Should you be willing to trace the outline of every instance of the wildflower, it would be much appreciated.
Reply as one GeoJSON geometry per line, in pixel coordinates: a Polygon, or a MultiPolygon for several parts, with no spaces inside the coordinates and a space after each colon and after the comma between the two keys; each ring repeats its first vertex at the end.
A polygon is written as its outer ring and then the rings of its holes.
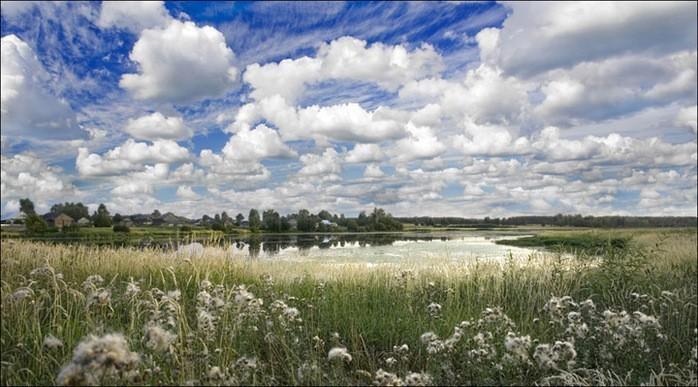
{"type": "Polygon", "coordinates": [[[436,303],[430,303],[427,307],[427,311],[430,316],[433,317],[437,317],[440,315],[442,307],[440,304],[436,303]]]}
{"type": "Polygon", "coordinates": [[[210,368],[207,374],[208,378],[214,380],[220,380],[224,379],[225,375],[223,371],[217,366],[215,366],[210,368]]]}
{"type": "Polygon", "coordinates": [[[167,295],[168,299],[175,301],[179,301],[181,297],[181,291],[177,289],[170,291],[167,292],[167,295]]]}
{"type": "Polygon", "coordinates": [[[94,291],[90,293],[87,305],[89,307],[93,305],[104,306],[108,305],[111,301],[111,292],[107,289],[100,289],[94,291]]]}
{"type": "Polygon", "coordinates": [[[10,296],[13,301],[18,302],[24,300],[24,299],[32,296],[34,292],[29,288],[27,287],[22,287],[24,288],[19,288],[10,296]]]}
{"type": "Polygon", "coordinates": [[[60,385],[97,385],[106,378],[122,378],[129,370],[135,370],[140,362],[139,354],[130,351],[125,338],[120,334],[108,334],[101,337],[91,335],[80,343],[75,349],[71,362],[63,367],[56,379],[56,383],[60,385]]]}
{"type": "Polygon", "coordinates": [[[199,310],[197,314],[197,318],[198,326],[199,330],[207,334],[209,334],[215,331],[215,319],[213,315],[208,312],[204,310],[199,310]]]}
{"type": "Polygon", "coordinates": [[[402,386],[403,382],[396,374],[384,371],[382,368],[376,371],[374,379],[373,384],[379,386],[402,386]]]}
{"type": "Polygon", "coordinates": [[[514,354],[516,359],[522,361],[527,361],[529,352],[528,351],[531,345],[531,339],[529,335],[525,336],[516,336],[513,332],[509,332],[506,337],[504,343],[506,350],[514,354]]]}
{"type": "Polygon", "coordinates": [[[211,288],[212,287],[212,283],[210,281],[206,280],[202,280],[199,285],[199,288],[203,290],[206,290],[211,288]]]}
{"type": "Polygon", "coordinates": [[[45,337],[43,343],[43,347],[50,349],[55,349],[59,348],[63,346],[63,342],[61,340],[50,334],[49,335],[45,337]]]}
{"type": "Polygon", "coordinates": [[[137,283],[135,283],[132,278],[131,281],[128,282],[126,290],[124,294],[127,298],[131,298],[137,295],[140,291],[141,290],[137,283]]]}
{"type": "Polygon", "coordinates": [[[83,289],[87,292],[88,291],[93,290],[100,286],[104,281],[104,279],[99,275],[91,275],[86,278],[86,279],[82,284],[83,289]]]}
{"type": "Polygon", "coordinates": [[[392,368],[393,366],[397,364],[397,360],[393,357],[390,357],[386,359],[385,362],[387,366],[392,368]]]}
{"type": "Polygon", "coordinates": [[[420,341],[424,344],[429,344],[430,342],[438,340],[438,336],[435,333],[431,332],[426,332],[420,336],[420,341]]]}
{"type": "Polygon", "coordinates": [[[30,273],[30,276],[34,278],[49,277],[53,275],[54,271],[54,270],[51,266],[47,265],[33,269],[30,273]]]}
{"type": "Polygon", "coordinates": [[[346,348],[338,347],[336,347],[331,349],[328,353],[328,361],[332,362],[333,361],[340,360],[348,363],[352,361],[352,357],[348,352],[346,348]]]}
{"type": "Polygon", "coordinates": [[[283,310],[282,316],[285,319],[289,322],[302,322],[302,319],[298,316],[300,316],[300,313],[297,308],[292,307],[288,307],[283,310]]]}
{"type": "Polygon", "coordinates": [[[431,377],[426,373],[421,373],[411,372],[405,376],[405,384],[409,386],[426,386],[431,384],[431,377]]]}
{"type": "Polygon", "coordinates": [[[243,356],[238,359],[235,363],[234,367],[244,372],[253,372],[257,369],[258,365],[257,363],[257,359],[253,357],[249,358],[245,356],[243,356]]]}
{"type": "Polygon", "coordinates": [[[145,338],[147,347],[157,352],[164,352],[169,350],[171,344],[175,341],[177,337],[175,334],[171,333],[159,326],[155,325],[151,325],[146,329],[145,338]]]}

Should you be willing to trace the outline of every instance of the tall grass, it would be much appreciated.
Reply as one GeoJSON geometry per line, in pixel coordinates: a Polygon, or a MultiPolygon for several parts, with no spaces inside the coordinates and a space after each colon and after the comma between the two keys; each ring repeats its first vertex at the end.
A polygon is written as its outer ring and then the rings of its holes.
{"type": "Polygon", "coordinates": [[[662,383],[695,385],[697,275],[696,230],[687,232],[637,233],[625,250],[610,250],[598,258],[555,254],[537,254],[526,260],[458,264],[448,261],[432,266],[365,266],[247,259],[217,247],[207,247],[202,257],[185,258],[164,250],[54,245],[22,241],[3,241],[0,265],[2,272],[2,385],[42,385],[58,383],[145,384],[448,384],[595,384],[662,383]],[[579,334],[580,324],[586,324],[587,334],[579,334]],[[565,352],[569,343],[576,353],[565,352]]]}

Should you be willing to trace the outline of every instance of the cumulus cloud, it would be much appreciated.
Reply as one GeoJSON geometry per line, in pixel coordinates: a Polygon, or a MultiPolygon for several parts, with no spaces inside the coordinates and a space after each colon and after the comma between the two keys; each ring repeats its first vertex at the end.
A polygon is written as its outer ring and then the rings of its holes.
{"type": "Polygon", "coordinates": [[[373,111],[364,110],[358,103],[349,103],[337,105],[323,106],[314,105],[303,108],[297,108],[290,106],[286,100],[277,95],[260,101],[244,105],[238,112],[234,123],[227,128],[230,133],[242,130],[263,119],[277,127],[282,137],[287,141],[303,139],[313,139],[323,141],[328,139],[340,141],[375,142],[403,137],[405,133],[401,122],[402,114],[393,110],[380,107],[373,111]]]}
{"type": "Polygon", "coordinates": [[[96,24],[101,28],[109,28],[113,27],[126,29],[134,33],[140,33],[143,29],[161,27],[165,26],[172,20],[163,1],[131,1],[127,2],[117,1],[103,1],[101,7],[99,18],[96,24]]]}
{"type": "Polygon", "coordinates": [[[654,59],[638,56],[613,58],[597,62],[588,62],[582,63],[568,70],[554,70],[543,83],[541,89],[544,99],[535,109],[546,121],[552,124],[574,123],[579,121],[600,120],[622,115],[655,105],[662,105],[676,101],[695,102],[696,83],[698,82],[696,66],[696,51],[686,51],[654,59]]]}
{"type": "Polygon", "coordinates": [[[125,132],[137,139],[154,141],[157,140],[179,140],[188,138],[192,136],[193,132],[190,128],[186,126],[182,118],[174,116],[168,117],[159,112],[155,112],[149,115],[146,115],[136,119],[130,119],[124,129],[125,132]]]}
{"type": "Polygon", "coordinates": [[[139,170],[143,169],[145,164],[149,162],[162,163],[171,163],[188,160],[190,156],[187,149],[170,140],[163,140],[155,141],[151,144],[137,142],[132,139],[129,139],[121,145],[114,148],[102,155],[91,153],[84,147],[79,148],[78,155],[76,159],[76,168],[81,176],[102,176],[117,175],[128,171],[139,170]]]}
{"type": "Polygon", "coordinates": [[[637,4],[629,2],[588,3],[582,2],[520,3],[514,2],[507,4],[513,11],[505,21],[501,30],[485,30],[479,33],[478,37],[483,59],[496,65],[508,73],[526,76],[537,74],[555,68],[568,68],[580,63],[630,53],[660,55],[687,49],[695,51],[697,29],[695,20],[696,2],[661,2],[637,4]]]}
{"type": "Polygon", "coordinates": [[[364,144],[360,143],[355,145],[351,151],[347,152],[344,160],[349,163],[360,163],[381,161],[385,156],[382,150],[379,145],[375,144],[364,144]]]}
{"type": "Polygon", "coordinates": [[[262,124],[251,130],[244,129],[235,133],[226,144],[222,151],[227,159],[234,160],[251,162],[261,160],[267,158],[284,158],[295,157],[298,155],[284,143],[277,132],[262,124]]]}
{"type": "Polygon", "coordinates": [[[263,65],[253,64],[247,67],[243,79],[253,87],[252,96],[257,100],[278,95],[292,102],[298,98],[306,85],[330,79],[344,79],[365,82],[372,82],[389,91],[396,91],[405,83],[439,73],[443,68],[441,57],[428,43],[411,51],[401,45],[389,46],[378,42],[368,46],[366,41],[346,36],[321,45],[315,57],[303,57],[296,59],[286,59],[277,63],[271,63],[263,65]]]}
{"type": "Polygon", "coordinates": [[[365,169],[363,175],[364,177],[369,178],[380,178],[385,176],[384,172],[381,169],[379,165],[375,164],[368,164],[365,169]]]}
{"type": "Polygon", "coordinates": [[[211,26],[198,27],[192,22],[184,22],[173,20],[165,29],[145,29],[129,55],[130,59],[138,64],[139,70],[138,74],[124,74],[119,82],[120,86],[130,92],[136,99],[178,103],[192,102],[206,98],[220,97],[232,87],[237,77],[238,71],[234,64],[234,53],[226,44],[224,36],[217,30],[211,26]]]}
{"type": "Polygon", "coordinates": [[[409,161],[419,159],[426,159],[433,158],[441,154],[446,150],[446,146],[438,139],[431,128],[425,126],[417,127],[412,122],[408,122],[405,128],[410,135],[403,139],[396,141],[394,146],[391,151],[391,155],[396,159],[400,161],[409,161]]]}
{"type": "Polygon", "coordinates": [[[50,77],[29,45],[15,35],[11,34],[2,37],[1,42],[2,53],[0,70],[1,80],[1,120],[3,136],[8,136],[41,139],[69,139],[82,136],[82,132],[78,127],[75,115],[68,103],[64,100],[50,93],[47,87],[50,77]]]}
{"type": "Polygon", "coordinates": [[[470,120],[466,120],[464,127],[466,135],[458,135],[454,137],[453,142],[454,147],[467,155],[488,155],[492,156],[503,155],[511,155],[524,154],[530,152],[530,148],[528,139],[521,137],[514,139],[508,128],[497,125],[489,125],[485,124],[479,125],[470,120]]]}
{"type": "Polygon", "coordinates": [[[190,186],[184,185],[182,185],[177,188],[176,195],[180,198],[187,200],[196,200],[200,198],[200,195],[199,195],[193,191],[193,190],[190,186]]]}
{"type": "Polygon", "coordinates": [[[693,106],[685,107],[680,110],[677,117],[675,121],[677,125],[689,128],[693,130],[694,134],[697,132],[697,126],[698,106],[693,106]]]}
{"type": "Polygon", "coordinates": [[[321,155],[309,153],[301,156],[300,160],[303,164],[303,166],[298,173],[300,176],[316,176],[320,175],[331,176],[335,176],[340,173],[342,170],[340,159],[336,151],[332,148],[327,148],[321,155]]]}
{"type": "Polygon", "coordinates": [[[19,209],[14,204],[18,199],[28,197],[34,201],[38,211],[46,211],[50,201],[60,199],[64,197],[81,197],[82,193],[67,179],[60,168],[49,166],[42,160],[30,153],[21,153],[11,157],[1,156],[0,186],[3,207],[2,218],[19,209]]]}

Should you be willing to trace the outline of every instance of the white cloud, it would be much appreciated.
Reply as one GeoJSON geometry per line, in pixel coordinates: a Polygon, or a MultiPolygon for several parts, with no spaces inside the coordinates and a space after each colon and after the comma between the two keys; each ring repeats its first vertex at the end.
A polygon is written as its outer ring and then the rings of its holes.
{"type": "Polygon", "coordinates": [[[653,55],[670,53],[686,49],[696,50],[696,2],[664,2],[644,3],[622,2],[591,3],[583,2],[564,2],[536,3],[514,2],[507,5],[513,9],[500,31],[485,30],[478,37],[482,59],[494,63],[509,73],[527,76],[556,68],[568,68],[580,63],[630,53],[637,53],[653,55]]]}
{"type": "Polygon", "coordinates": [[[167,25],[171,19],[163,1],[131,1],[127,2],[119,1],[103,1],[101,7],[99,18],[96,24],[101,28],[107,28],[114,27],[126,29],[134,33],[138,33],[145,29],[150,28],[163,27],[167,25]]]}
{"type": "Polygon", "coordinates": [[[130,181],[117,186],[111,190],[111,194],[115,196],[130,197],[135,195],[146,194],[152,194],[153,190],[152,186],[149,182],[145,181],[130,181]]]}
{"type": "Polygon", "coordinates": [[[193,132],[190,128],[186,126],[182,118],[174,116],[168,117],[159,112],[154,113],[135,119],[130,119],[124,129],[124,131],[136,139],[147,140],[179,140],[188,138],[192,136],[193,132]]]}
{"type": "Polygon", "coordinates": [[[381,169],[379,165],[375,164],[368,164],[365,169],[363,175],[364,177],[369,178],[380,178],[385,176],[384,172],[381,169]]]}
{"type": "Polygon", "coordinates": [[[49,166],[43,161],[32,154],[22,153],[11,157],[1,156],[0,187],[1,197],[4,209],[2,214],[3,218],[15,210],[15,205],[10,205],[9,202],[27,197],[34,201],[38,211],[46,211],[50,201],[66,198],[76,199],[81,197],[82,193],[65,177],[60,168],[49,166]]]}
{"type": "Polygon", "coordinates": [[[267,158],[284,158],[295,157],[298,155],[284,143],[277,132],[260,123],[254,130],[243,129],[235,133],[226,144],[222,151],[226,158],[232,160],[245,161],[249,162],[254,161],[258,161],[267,158]]]}
{"type": "Polygon", "coordinates": [[[697,131],[698,111],[698,106],[694,105],[694,106],[685,107],[680,110],[675,122],[677,125],[693,129],[694,135],[697,131]]]}
{"type": "Polygon", "coordinates": [[[195,200],[200,199],[200,195],[199,195],[195,192],[193,190],[190,186],[184,185],[182,185],[177,188],[176,195],[180,198],[187,200],[195,200]]]}
{"type": "Polygon", "coordinates": [[[408,122],[405,128],[410,135],[403,139],[396,141],[394,147],[391,151],[391,155],[400,161],[408,161],[412,160],[433,158],[443,153],[446,149],[445,145],[441,143],[431,128],[425,126],[417,127],[412,122],[408,122]]]}
{"type": "Polygon", "coordinates": [[[139,39],[135,44],[130,54],[130,59],[139,64],[139,74],[124,74],[119,83],[121,87],[127,90],[137,99],[142,99],[178,103],[191,102],[211,97],[220,97],[233,86],[238,74],[237,68],[233,65],[234,53],[226,44],[224,37],[219,31],[210,26],[198,27],[193,23],[173,20],[165,29],[147,29],[142,32],[139,39]]]}
{"type": "Polygon", "coordinates": [[[251,94],[257,100],[278,95],[293,103],[301,95],[306,85],[330,79],[342,79],[374,83],[389,91],[396,91],[405,83],[439,73],[443,68],[441,58],[430,45],[426,44],[409,52],[403,45],[389,46],[378,42],[369,46],[366,41],[346,36],[320,46],[315,57],[305,57],[262,65],[254,64],[248,66],[243,77],[254,89],[251,94]]]}
{"type": "Polygon", "coordinates": [[[340,141],[377,142],[384,140],[403,137],[405,132],[400,121],[402,113],[380,107],[373,111],[366,111],[358,103],[351,103],[327,106],[314,105],[297,109],[291,106],[280,96],[275,96],[245,105],[239,110],[234,123],[227,128],[230,133],[242,130],[263,119],[277,127],[283,139],[289,141],[303,139],[313,139],[324,142],[328,139],[340,141]]]}
{"type": "Polygon", "coordinates": [[[51,94],[46,87],[50,78],[30,46],[15,35],[7,35],[2,37],[1,44],[2,53],[0,70],[1,78],[1,103],[0,107],[2,131],[4,136],[13,136],[25,138],[64,139],[76,138],[83,134],[78,128],[75,115],[66,101],[51,94]]]}
{"type": "Polygon", "coordinates": [[[497,125],[479,125],[467,119],[464,124],[464,128],[467,135],[458,135],[454,137],[453,142],[454,147],[467,155],[511,155],[524,154],[530,152],[529,142],[526,138],[522,137],[515,139],[507,128],[497,125]]]}
{"type": "Polygon", "coordinates": [[[300,160],[304,165],[298,173],[299,175],[306,176],[316,176],[320,175],[331,176],[341,173],[342,169],[339,156],[333,148],[328,148],[320,155],[309,153],[300,156],[300,160]]]}
{"type": "Polygon", "coordinates": [[[613,58],[597,62],[584,62],[568,70],[553,70],[542,84],[541,90],[545,98],[534,110],[551,124],[577,123],[577,121],[600,120],[622,115],[655,105],[662,105],[676,101],[696,102],[696,51],[686,51],[655,59],[637,56],[628,56],[613,58]]]}
{"type": "Polygon", "coordinates": [[[375,144],[356,144],[352,150],[346,153],[345,161],[349,163],[360,163],[381,161],[385,156],[379,145],[375,144]]]}
{"type": "Polygon", "coordinates": [[[114,148],[107,152],[102,156],[89,152],[87,148],[81,147],[76,158],[76,168],[82,177],[118,175],[125,172],[143,169],[145,163],[149,162],[162,163],[172,163],[187,160],[190,156],[188,150],[180,146],[176,142],[169,140],[164,140],[154,141],[152,145],[137,142],[132,139],[129,139],[121,145],[114,148]]]}

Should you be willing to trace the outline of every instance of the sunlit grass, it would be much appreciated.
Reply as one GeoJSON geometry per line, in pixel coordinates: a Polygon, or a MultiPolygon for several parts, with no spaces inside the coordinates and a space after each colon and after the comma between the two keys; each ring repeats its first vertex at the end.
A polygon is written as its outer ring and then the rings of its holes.
{"type": "Polygon", "coordinates": [[[405,265],[327,264],[317,261],[252,260],[219,247],[207,247],[202,257],[186,257],[169,251],[40,244],[23,241],[2,241],[2,384],[23,385],[64,383],[141,384],[371,384],[375,383],[442,384],[591,384],[664,383],[695,384],[696,308],[696,230],[690,232],[634,233],[630,248],[592,257],[537,253],[528,259],[456,263],[447,259],[405,265]],[[87,355],[96,351],[113,354],[107,364],[87,355]],[[589,333],[581,337],[566,331],[585,323],[589,333]],[[594,305],[594,311],[581,309],[588,298],[594,305]],[[555,346],[556,341],[572,345],[575,356],[562,344],[555,346]]]}

